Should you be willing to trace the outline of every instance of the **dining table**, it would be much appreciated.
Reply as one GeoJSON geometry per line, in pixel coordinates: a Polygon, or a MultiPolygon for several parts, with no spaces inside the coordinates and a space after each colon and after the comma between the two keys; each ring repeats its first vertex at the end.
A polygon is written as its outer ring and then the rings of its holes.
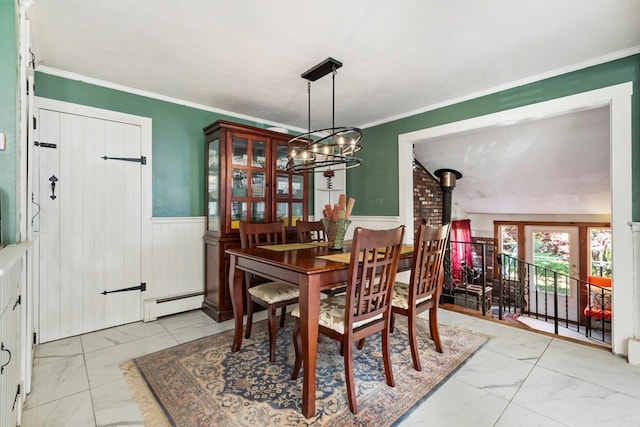
{"type": "MultiPolygon", "coordinates": [[[[243,300],[245,294],[244,279],[244,271],[267,279],[287,283],[299,289],[300,328],[302,343],[303,380],[302,389],[302,414],[309,419],[315,415],[315,384],[319,310],[322,291],[331,289],[346,283],[348,275],[351,244],[347,241],[341,250],[329,249],[325,243],[296,243],[262,246],[251,248],[235,248],[225,250],[230,257],[229,287],[234,316],[235,326],[232,351],[237,352],[241,350],[244,312],[243,300]]],[[[413,246],[403,245],[398,266],[398,271],[410,270],[413,251],[413,246]]]]}

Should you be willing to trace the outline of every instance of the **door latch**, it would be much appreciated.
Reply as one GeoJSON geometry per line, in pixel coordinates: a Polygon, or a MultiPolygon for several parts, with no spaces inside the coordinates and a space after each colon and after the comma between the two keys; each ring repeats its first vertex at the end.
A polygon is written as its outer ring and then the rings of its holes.
{"type": "Polygon", "coordinates": [[[58,178],[54,175],[52,175],[49,179],[49,180],[51,183],[51,191],[52,193],[50,197],[53,200],[55,200],[57,196],[55,195],[55,191],[56,183],[58,180],[58,178]]]}

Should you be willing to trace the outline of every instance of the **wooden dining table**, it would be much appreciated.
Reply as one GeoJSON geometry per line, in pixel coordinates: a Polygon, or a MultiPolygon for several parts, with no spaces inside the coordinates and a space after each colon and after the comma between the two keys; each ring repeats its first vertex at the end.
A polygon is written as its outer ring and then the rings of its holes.
{"type": "MultiPolygon", "coordinates": [[[[295,243],[291,244],[265,246],[250,248],[235,248],[226,250],[230,257],[229,286],[233,309],[235,324],[234,339],[231,351],[236,352],[241,350],[243,325],[244,271],[275,281],[285,282],[299,288],[300,325],[301,329],[303,373],[302,412],[305,417],[309,418],[315,415],[315,384],[320,296],[321,291],[331,289],[347,282],[351,245],[345,245],[342,250],[332,250],[323,245],[295,243]]],[[[398,271],[411,269],[412,247],[404,246],[398,266],[398,271]]]]}

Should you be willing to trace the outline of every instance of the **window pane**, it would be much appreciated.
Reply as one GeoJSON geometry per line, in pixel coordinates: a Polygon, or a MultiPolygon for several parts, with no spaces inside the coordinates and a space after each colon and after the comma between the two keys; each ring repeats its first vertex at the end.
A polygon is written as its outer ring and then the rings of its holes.
{"type": "Polygon", "coordinates": [[[590,248],[590,265],[589,267],[590,275],[604,277],[612,277],[611,260],[612,262],[611,239],[611,228],[589,228],[590,248]]]}
{"type": "Polygon", "coordinates": [[[233,137],[232,144],[232,163],[236,165],[247,165],[247,152],[248,142],[246,138],[233,137]]]}
{"type": "Polygon", "coordinates": [[[558,294],[562,295],[566,295],[569,291],[568,283],[566,279],[570,274],[570,267],[569,256],[570,252],[569,233],[561,232],[532,232],[533,242],[533,258],[536,269],[536,282],[538,291],[553,292],[554,280],[554,272],[561,273],[558,284],[558,294]]]}
{"type": "Polygon", "coordinates": [[[265,203],[263,202],[252,202],[252,206],[251,219],[252,222],[264,222],[265,220],[265,203]]]}
{"type": "Polygon", "coordinates": [[[518,230],[517,226],[500,226],[501,247],[500,248],[502,253],[509,255],[515,258],[519,255],[517,254],[518,240],[518,230]]]}
{"type": "Polygon", "coordinates": [[[278,174],[276,179],[277,179],[276,183],[277,187],[276,188],[278,197],[285,197],[289,195],[289,175],[278,174]]]}
{"type": "Polygon", "coordinates": [[[293,203],[292,204],[292,221],[291,225],[294,226],[296,225],[297,221],[301,219],[303,214],[303,203],[295,202],[293,203]]]}
{"type": "Polygon", "coordinates": [[[231,202],[231,229],[239,229],[239,221],[247,221],[247,202],[231,202]]]}
{"type": "Polygon", "coordinates": [[[219,207],[218,203],[219,199],[219,159],[218,155],[219,149],[219,141],[217,138],[209,143],[208,162],[209,160],[208,193],[208,229],[214,231],[219,231],[219,207]]]}
{"type": "Polygon", "coordinates": [[[304,177],[299,175],[293,175],[292,178],[292,193],[293,191],[292,197],[298,199],[302,199],[304,194],[304,190],[303,186],[304,182],[304,177]]]}
{"type": "Polygon", "coordinates": [[[232,197],[247,197],[247,171],[238,169],[232,169],[232,197]]]}
{"type": "Polygon", "coordinates": [[[266,150],[266,144],[264,141],[260,141],[252,140],[252,166],[257,167],[264,168],[266,164],[266,160],[265,156],[266,150]]]}
{"type": "Polygon", "coordinates": [[[287,165],[288,159],[287,157],[288,153],[288,146],[286,145],[278,145],[276,149],[277,154],[276,165],[276,169],[279,170],[285,170],[287,165]]]}
{"type": "Polygon", "coordinates": [[[282,220],[285,224],[285,226],[289,226],[289,218],[288,203],[276,203],[276,216],[277,220],[282,220]]]}
{"type": "Polygon", "coordinates": [[[265,179],[265,172],[253,172],[252,175],[252,186],[251,190],[253,198],[265,198],[265,189],[264,185],[265,179]]]}

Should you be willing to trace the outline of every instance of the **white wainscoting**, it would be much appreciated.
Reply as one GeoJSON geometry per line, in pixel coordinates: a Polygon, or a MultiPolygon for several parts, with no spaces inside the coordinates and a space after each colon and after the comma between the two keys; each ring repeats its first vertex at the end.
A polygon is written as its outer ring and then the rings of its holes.
{"type": "Polygon", "coordinates": [[[153,218],[152,223],[152,237],[153,241],[152,258],[152,280],[147,286],[144,303],[144,321],[154,320],[158,317],[194,309],[200,308],[204,297],[204,248],[203,237],[205,233],[206,221],[204,217],[181,217],[177,218],[153,218]]]}
{"type": "MultiPolygon", "coordinates": [[[[371,229],[388,229],[397,227],[401,225],[400,222],[399,217],[356,216],[351,216],[351,224],[347,230],[346,237],[347,239],[351,239],[354,231],[356,227],[361,227],[371,229]]],[[[405,242],[407,239],[405,235],[405,242]]]]}
{"type": "MultiPolygon", "coordinates": [[[[353,232],[357,226],[370,229],[388,229],[395,228],[401,225],[399,217],[384,217],[362,216],[351,216],[352,223],[347,231],[346,236],[347,240],[353,238],[353,232]]],[[[407,271],[397,273],[396,280],[406,282],[410,281],[410,272],[407,271]]],[[[404,240],[405,244],[413,244],[413,236],[408,236],[406,230],[404,240]]]]}
{"type": "MultiPolygon", "coordinates": [[[[200,308],[204,297],[204,245],[203,240],[206,224],[206,217],[180,217],[178,218],[153,218],[152,223],[153,254],[152,259],[152,280],[147,286],[144,303],[144,321],[151,321],[163,316],[200,308]]],[[[351,216],[352,223],[347,232],[347,240],[352,238],[354,229],[358,226],[373,229],[385,229],[398,227],[400,223],[397,217],[351,216]]],[[[405,236],[405,242],[412,243],[412,236],[405,236]]]]}

